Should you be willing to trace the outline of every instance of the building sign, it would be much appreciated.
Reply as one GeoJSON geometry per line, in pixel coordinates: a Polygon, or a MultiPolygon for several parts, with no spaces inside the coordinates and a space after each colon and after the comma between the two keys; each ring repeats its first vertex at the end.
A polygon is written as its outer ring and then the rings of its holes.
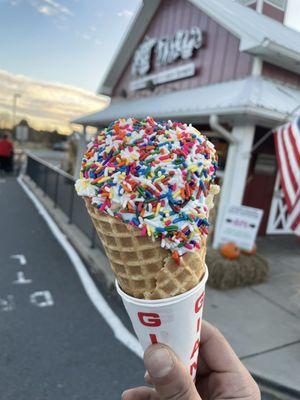
{"type": "Polygon", "coordinates": [[[151,61],[152,57],[153,49],[156,43],[156,39],[150,38],[146,38],[144,42],[138,47],[134,54],[134,56],[131,71],[132,72],[132,76],[143,76],[148,72],[150,71],[151,67],[151,61]]]}
{"type": "Polygon", "coordinates": [[[162,84],[164,83],[181,79],[195,75],[195,63],[189,63],[176,67],[157,73],[148,75],[139,79],[130,82],[129,86],[129,90],[132,91],[138,90],[147,87],[148,82],[151,81],[155,85],[162,84]]]}
{"type": "Polygon", "coordinates": [[[179,59],[185,60],[191,58],[193,54],[194,50],[199,49],[202,45],[203,40],[202,33],[199,27],[193,27],[189,30],[181,30],[177,31],[173,37],[168,37],[160,39],[157,41],[155,49],[156,56],[156,60],[155,62],[157,67],[164,66],[170,64],[179,59]]]}
{"type": "MultiPolygon", "coordinates": [[[[189,60],[193,55],[194,51],[200,48],[203,43],[203,37],[201,29],[198,27],[193,27],[189,29],[177,31],[173,36],[159,39],[147,37],[138,47],[134,54],[131,71],[133,77],[143,77],[150,72],[153,65],[157,68],[171,64],[178,60],[189,60]]],[[[174,80],[174,74],[171,74],[172,78],[171,80],[174,80]]],[[[177,80],[181,78],[179,73],[177,80]]],[[[168,80],[163,80],[162,84],[168,80]]]]}
{"type": "Polygon", "coordinates": [[[16,128],[16,136],[17,140],[23,142],[28,140],[28,136],[29,132],[28,126],[24,125],[18,125],[16,128]]]}
{"type": "Polygon", "coordinates": [[[258,230],[263,214],[263,210],[255,208],[244,206],[230,206],[226,212],[224,221],[221,228],[221,232],[220,239],[221,243],[233,242],[239,247],[244,250],[251,250],[255,242],[258,230]]]}

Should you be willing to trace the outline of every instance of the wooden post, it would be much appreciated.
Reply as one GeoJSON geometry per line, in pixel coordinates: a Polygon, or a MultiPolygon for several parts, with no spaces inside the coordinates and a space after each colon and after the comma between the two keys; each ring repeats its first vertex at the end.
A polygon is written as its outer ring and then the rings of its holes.
{"type": "Polygon", "coordinates": [[[214,237],[213,246],[214,248],[218,248],[220,241],[220,234],[221,228],[228,205],[241,205],[243,198],[251,155],[250,151],[251,151],[255,130],[255,125],[235,125],[232,131],[233,137],[237,139],[237,143],[230,144],[226,162],[224,177],[220,195],[220,200],[217,217],[214,237]]]}

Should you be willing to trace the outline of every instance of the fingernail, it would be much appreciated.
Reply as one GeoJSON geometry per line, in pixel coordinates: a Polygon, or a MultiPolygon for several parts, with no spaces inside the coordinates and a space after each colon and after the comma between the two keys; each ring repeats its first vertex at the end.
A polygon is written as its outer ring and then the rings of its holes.
{"type": "Polygon", "coordinates": [[[122,393],[121,398],[123,400],[125,400],[126,396],[130,391],[131,390],[126,390],[122,393]]]}
{"type": "Polygon", "coordinates": [[[152,381],[150,376],[147,370],[144,376],[144,379],[146,383],[152,385],[152,381]]]}
{"type": "Polygon", "coordinates": [[[146,358],[145,361],[145,365],[150,375],[154,378],[161,378],[167,376],[172,369],[174,365],[174,362],[172,357],[168,350],[164,348],[158,348],[150,353],[146,358]]]}

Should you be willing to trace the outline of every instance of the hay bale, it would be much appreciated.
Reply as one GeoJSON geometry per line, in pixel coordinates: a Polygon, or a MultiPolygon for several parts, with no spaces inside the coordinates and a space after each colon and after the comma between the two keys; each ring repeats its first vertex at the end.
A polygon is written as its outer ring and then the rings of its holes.
{"type": "Polygon", "coordinates": [[[206,260],[209,272],[208,284],[213,287],[222,290],[256,284],[266,281],[268,274],[269,268],[267,260],[259,254],[246,255],[242,254],[235,260],[230,260],[223,257],[218,250],[216,250],[209,248],[207,252],[206,260]]]}

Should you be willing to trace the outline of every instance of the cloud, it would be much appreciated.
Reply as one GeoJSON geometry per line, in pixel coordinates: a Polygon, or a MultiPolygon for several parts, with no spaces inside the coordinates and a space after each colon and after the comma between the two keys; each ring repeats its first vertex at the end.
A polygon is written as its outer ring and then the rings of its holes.
{"type": "MultiPolygon", "coordinates": [[[[38,13],[43,14],[49,16],[62,16],[66,17],[67,16],[69,17],[74,15],[72,11],[66,6],[61,3],[60,1],[50,0],[23,0],[23,1],[28,4],[35,9],[38,13]]],[[[15,6],[19,5],[22,1],[22,0],[8,0],[11,6],[15,6]]]]}
{"type": "Polygon", "coordinates": [[[130,10],[124,9],[126,10],[123,10],[117,13],[118,16],[120,17],[131,18],[134,14],[134,12],[130,10]]]}
{"type": "Polygon", "coordinates": [[[11,127],[12,123],[11,113],[13,97],[16,92],[21,94],[17,104],[17,121],[25,118],[33,128],[40,130],[57,130],[62,133],[69,134],[73,129],[70,125],[70,121],[85,114],[100,110],[108,104],[108,99],[106,96],[96,95],[88,91],[79,88],[61,84],[35,80],[25,76],[13,74],[4,70],[0,70],[0,127],[11,127]]]}
{"type": "Polygon", "coordinates": [[[45,5],[40,5],[37,9],[38,12],[42,14],[49,15],[47,16],[52,16],[56,14],[55,10],[52,10],[54,9],[45,5]]]}
{"type": "Polygon", "coordinates": [[[52,8],[53,11],[57,14],[62,14],[70,16],[73,16],[73,12],[67,7],[60,3],[53,0],[41,0],[48,5],[48,7],[52,8]]]}
{"type": "Polygon", "coordinates": [[[80,30],[76,29],[74,32],[77,37],[86,41],[92,42],[95,46],[100,46],[104,43],[103,42],[99,37],[99,34],[96,33],[95,30],[91,29],[89,31],[85,32],[81,32],[80,30]]]}

